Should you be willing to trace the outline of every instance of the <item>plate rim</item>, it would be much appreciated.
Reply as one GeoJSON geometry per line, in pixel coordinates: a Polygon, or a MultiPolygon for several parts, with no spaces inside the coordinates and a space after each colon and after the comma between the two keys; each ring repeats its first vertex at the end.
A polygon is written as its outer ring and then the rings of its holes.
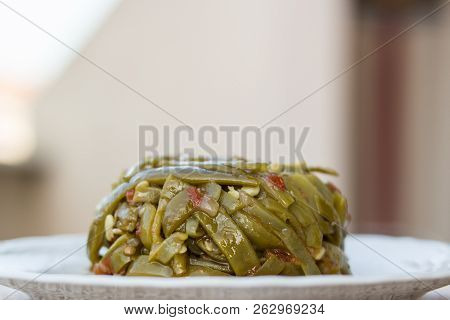
{"type": "MultiPolygon", "coordinates": [[[[250,277],[201,277],[179,278],[137,277],[109,276],[103,276],[88,274],[41,274],[34,272],[18,271],[5,268],[0,270],[0,284],[7,284],[12,282],[30,282],[44,284],[55,284],[85,286],[120,287],[169,288],[213,288],[217,287],[226,288],[242,288],[265,287],[271,288],[278,287],[287,287],[296,288],[315,287],[350,286],[371,285],[389,283],[425,282],[423,284],[438,281],[450,286],[450,270],[427,273],[411,273],[384,275],[331,275],[288,277],[270,276],[250,277]]],[[[392,239],[399,241],[414,241],[427,242],[447,247],[450,259],[450,244],[442,241],[415,238],[411,237],[400,237],[376,234],[357,234],[358,237],[392,239]]],[[[76,237],[85,236],[85,234],[57,234],[48,236],[24,237],[0,241],[0,247],[9,242],[68,236],[76,237]]]]}

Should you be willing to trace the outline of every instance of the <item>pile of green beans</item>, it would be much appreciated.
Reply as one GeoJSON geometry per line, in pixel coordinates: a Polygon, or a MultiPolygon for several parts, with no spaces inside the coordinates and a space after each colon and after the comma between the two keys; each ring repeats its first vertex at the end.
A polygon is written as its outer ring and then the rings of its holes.
{"type": "Polygon", "coordinates": [[[96,216],[90,227],[87,245],[88,256],[95,274],[172,277],[187,276],[240,276],[285,275],[295,276],[329,274],[349,274],[350,270],[343,249],[346,223],[348,219],[347,200],[332,183],[324,183],[315,173],[336,175],[331,169],[308,167],[304,164],[292,165],[275,165],[237,160],[218,162],[199,160],[185,162],[170,158],[146,159],[124,172],[113,186],[113,191],[101,201],[96,210],[96,216]]]}

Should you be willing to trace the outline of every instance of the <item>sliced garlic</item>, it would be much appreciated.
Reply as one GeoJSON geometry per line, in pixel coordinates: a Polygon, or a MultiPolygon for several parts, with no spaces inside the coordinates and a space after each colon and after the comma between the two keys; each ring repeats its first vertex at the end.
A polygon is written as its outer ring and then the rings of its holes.
{"type": "Polygon", "coordinates": [[[114,228],[114,217],[111,215],[107,215],[105,219],[104,227],[105,231],[105,237],[107,241],[112,241],[112,240],[114,237],[113,226],[114,228]]]}
{"type": "Polygon", "coordinates": [[[242,187],[241,190],[245,192],[251,196],[253,197],[259,194],[260,190],[260,187],[258,186],[254,186],[256,187],[242,187]]]}
{"type": "Polygon", "coordinates": [[[234,189],[234,187],[230,186],[228,187],[229,191],[228,192],[233,198],[238,199],[239,199],[239,192],[234,189]]]}
{"type": "Polygon", "coordinates": [[[179,254],[183,254],[183,253],[187,252],[187,248],[186,245],[183,244],[178,252],[179,254]]]}
{"type": "Polygon", "coordinates": [[[149,185],[148,181],[144,180],[144,181],[139,182],[136,187],[135,190],[139,192],[143,192],[147,191],[148,187],[149,189],[149,185]]]}
{"type": "Polygon", "coordinates": [[[314,259],[317,260],[318,260],[322,259],[326,252],[326,249],[323,247],[319,248],[321,249],[316,249],[313,255],[314,259]]]}
{"type": "Polygon", "coordinates": [[[113,228],[112,231],[114,234],[115,235],[122,235],[123,233],[123,231],[121,229],[117,228],[113,228]]]}

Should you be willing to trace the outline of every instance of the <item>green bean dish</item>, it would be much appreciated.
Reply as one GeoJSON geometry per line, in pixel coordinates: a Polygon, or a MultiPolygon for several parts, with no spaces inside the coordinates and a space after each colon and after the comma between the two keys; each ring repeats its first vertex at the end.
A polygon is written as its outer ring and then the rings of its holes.
{"type": "Polygon", "coordinates": [[[101,201],[96,210],[96,216],[90,227],[87,246],[88,256],[95,274],[113,275],[173,277],[188,276],[250,276],[273,275],[296,276],[327,274],[350,274],[350,269],[343,251],[346,223],[349,218],[346,199],[332,183],[323,183],[316,173],[336,175],[334,170],[315,167],[309,167],[304,164],[282,165],[249,162],[242,160],[217,161],[195,160],[187,162],[169,158],[158,158],[141,162],[122,174],[111,193],[101,201]]]}

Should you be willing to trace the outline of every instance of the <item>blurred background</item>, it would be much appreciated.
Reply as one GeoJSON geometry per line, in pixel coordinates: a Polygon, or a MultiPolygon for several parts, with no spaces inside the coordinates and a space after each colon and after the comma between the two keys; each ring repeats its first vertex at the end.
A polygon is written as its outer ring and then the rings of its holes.
{"type": "MultiPolygon", "coordinates": [[[[204,125],[261,126],[344,71],[350,66],[427,15],[446,1],[404,0],[279,1],[143,0],[76,0],[11,1],[1,0],[0,5],[0,239],[24,236],[87,231],[97,201],[110,190],[110,186],[122,169],[138,160],[138,126],[144,124],[177,126],[178,122],[132,91],[137,91],[194,128],[204,125]]],[[[336,168],[342,175],[332,179],[348,195],[352,217],[351,231],[416,236],[450,241],[450,60],[450,6],[445,6],[400,37],[394,40],[269,125],[311,127],[303,152],[308,163],[336,168]]]]}

